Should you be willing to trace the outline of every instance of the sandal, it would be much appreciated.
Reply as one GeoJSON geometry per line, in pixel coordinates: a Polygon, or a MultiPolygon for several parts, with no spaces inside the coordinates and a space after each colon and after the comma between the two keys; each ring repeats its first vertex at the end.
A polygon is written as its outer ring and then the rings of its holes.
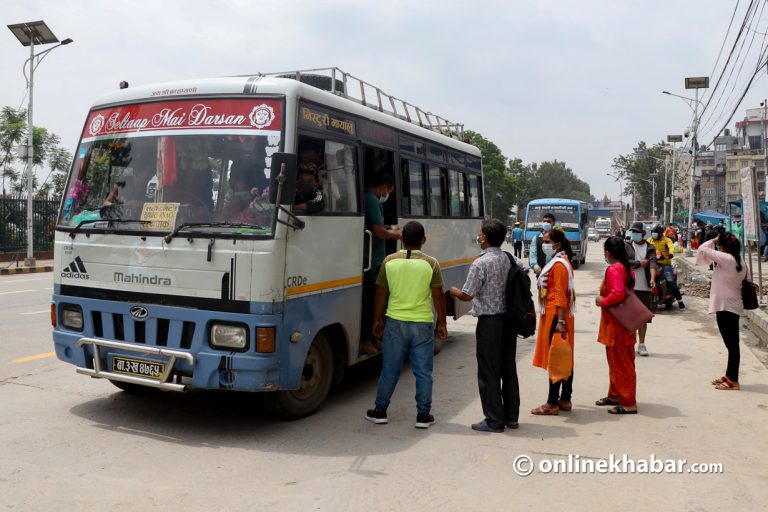
{"type": "Polygon", "coordinates": [[[715,385],[715,390],[739,390],[740,386],[738,382],[732,381],[726,377],[723,377],[723,380],[719,383],[715,385]]]}
{"type": "Polygon", "coordinates": [[[573,406],[571,401],[565,401],[559,400],[558,405],[559,409],[565,412],[571,411],[573,406]]]}
{"type": "Polygon", "coordinates": [[[603,406],[620,405],[620,402],[618,402],[613,400],[609,397],[605,397],[600,399],[595,402],[595,405],[599,406],[603,406]]]}
{"type": "Polygon", "coordinates": [[[626,414],[637,414],[638,410],[629,410],[625,408],[621,405],[618,405],[608,410],[608,413],[613,414],[621,415],[626,414]]]}
{"type": "Polygon", "coordinates": [[[715,386],[724,382],[727,378],[728,377],[723,376],[721,377],[720,377],[711,381],[711,384],[715,386]]]}
{"type": "Polygon", "coordinates": [[[531,410],[531,414],[536,415],[559,415],[559,406],[552,406],[545,404],[531,410]]]}

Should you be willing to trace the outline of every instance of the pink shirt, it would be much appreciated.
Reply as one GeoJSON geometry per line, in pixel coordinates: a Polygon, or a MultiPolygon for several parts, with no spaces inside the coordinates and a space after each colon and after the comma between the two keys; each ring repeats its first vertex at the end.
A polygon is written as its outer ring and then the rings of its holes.
{"type": "Polygon", "coordinates": [[[736,261],[732,255],[715,249],[716,238],[706,242],[699,247],[696,264],[704,266],[717,263],[712,277],[708,313],[712,314],[721,311],[728,311],[739,315],[743,315],[743,304],[741,292],[742,282],[747,277],[747,270],[745,261],[741,260],[742,270],[737,272],[736,261]]]}

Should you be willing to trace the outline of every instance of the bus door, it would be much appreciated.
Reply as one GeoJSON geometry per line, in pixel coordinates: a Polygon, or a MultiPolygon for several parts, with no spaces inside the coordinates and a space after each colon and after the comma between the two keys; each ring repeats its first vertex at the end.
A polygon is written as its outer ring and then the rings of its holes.
{"type": "Polygon", "coordinates": [[[292,211],[305,222],[305,229],[288,232],[285,275],[287,303],[293,307],[294,316],[285,319],[295,329],[307,332],[327,326],[337,324],[342,326],[350,341],[348,353],[351,361],[355,353],[359,333],[362,293],[361,266],[363,259],[363,242],[364,218],[362,214],[362,198],[359,194],[358,146],[354,142],[322,136],[300,134],[298,140],[297,194],[292,211]]]}
{"type": "MultiPolygon", "coordinates": [[[[369,260],[369,255],[373,254],[371,249],[376,240],[371,228],[366,225],[364,229],[365,247],[367,252],[363,259],[363,308],[361,316],[361,347],[365,349],[370,347],[367,341],[373,341],[372,331],[373,313],[375,289],[376,267],[375,262],[369,260]]],[[[387,174],[395,180],[394,171],[394,152],[383,148],[365,145],[363,149],[363,182],[364,186],[363,197],[367,195],[376,176],[382,174],[387,174]]],[[[382,205],[384,222],[384,226],[392,226],[398,223],[396,194],[396,189],[382,205]]],[[[398,240],[384,240],[385,256],[398,251],[398,240]]],[[[363,204],[365,214],[365,198],[363,204]]]]}

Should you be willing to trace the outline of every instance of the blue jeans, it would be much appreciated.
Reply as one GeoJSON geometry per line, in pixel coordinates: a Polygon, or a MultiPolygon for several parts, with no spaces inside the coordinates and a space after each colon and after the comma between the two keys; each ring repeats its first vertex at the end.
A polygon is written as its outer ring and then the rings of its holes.
{"type": "Polygon", "coordinates": [[[411,366],[416,382],[416,393],[417,413],[429,413],[431,409],[432,393],[434,349],[435,340],[432,322],[414,322],[400,321],[390,318],[386,318],[382,343],[383,367],[378,382],[375,404],[376,409],[386,410],[396,386],[406,355],[410,358],[411,366]]]}
{"type": "Polygon", "coordinates": [[[683,300],[677,283],[676,278],[673,273],[673,269],[671,264],[667,264],[662,266],[663,275],[668,284],[667,285],[670,289],[673,296],[676,300],[683,300]]]}

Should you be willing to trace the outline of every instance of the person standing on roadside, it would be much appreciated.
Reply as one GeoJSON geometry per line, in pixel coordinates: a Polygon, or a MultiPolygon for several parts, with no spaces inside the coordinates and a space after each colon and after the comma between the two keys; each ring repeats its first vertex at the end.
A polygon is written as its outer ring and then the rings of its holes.
{"type": "Polygon", "coordinates": [[[517,258],[522,258],[522,249],[523,243],[524,231],[521,226],[522,222],[517,222],[512,232],[511,239],[513,244],[514,252],[514,256],[517,258]]]}
{"type": "Polygon", "coordinates": [[[739,340],[739,320],[743,312],[742,281],[750,276],[741,257],[741,246],[739,241],[731,232],[721,234],[718,238],[707,241],[699,248],[696,264],[705,266],[716,263],[712,277],[708,313],[715,314],[719,331],[728,352],[726,374],[712,381],[716,390],[740,390],[739,379],[740,353],[739,340]]]}
{"type": "Polygon", "coordinates": [[[629,331],[618,321],[613,316],[607,308],[621,303],[625,298],[627,289],[632,290],[635,284],[634,273],[630,267],[625,241],[617,237],[609,237],[604,244],[604,254],[608,265],[603,282],[600,287],[600,293],[595,299],[595,304],[602,309],[598,337],[598,341],[606,346],[606,354],[609,370],[609,387],[607,396],[596,401],[597,406],[613,406],[608,412],[612,414],[637,414],[635,355],[635,333],[629,331]]]}
{"type": "Polygon", "coordinates": [[[506,428],[515,429],[519,426],[518,422],[520,402],[518,380],[515,361],[517,337],[506,317],[506,281],[511,265],[510,259],[502,249],[506,231],[505,225],[497,218],[483,221],[478,237],[483,252],[472,264],[462,290],[455,287],[450,288],[450,295],[465,302],[472,301],[474,315],[478,318],[476,328],[478,375],[478,385],[484,417],[483,421],[470,425],[474,431],[501,433],[506,428]]]}
{"type": "Polygon", "coordinates": [[[382,337],[383,367],[378,381],[375,408],[367,411],[366,419],[378,424],[388,423],[387,410],[406,357],[410,359],[412,370],[415,377],[417,410],[416,428],[427,428],[436,422],[431,413],[435,333],[433,327],[433,304],[437,314],[437,335],[441,340],[447,336],[445,298],[443,294],[443,282],[439,264],[436,259],[421,252],[421,247],[426,241],[424,226],[418,222],[412,221],[405,224],[402,233],[403,249],[386,257],[376,280],[375,311],[373,330],[375,336],[382,337]],[[383,317],[386,304],[386,323],[383,317]]]}
{"type": "MultiPolygon", "coordinates": [[[[657,264],[655,247],[645,239],[646,233],[642,222],[634,222],[630,228],[631,236],[631,242],[627,242],[626,246],[630,267],[635,270],[635,294],[648,309],[652,311],[652,295],[656,290],[656,284],[657,264]]],[[[642,356],[649,356],[645,343],[647,328],[647,323],[638,329],[638,340],[637,353],[642,356]]]]}
{"type": "Polygon", "coordinates": [[[556,220],[554,215],[551,213],[544,213],[543,218],[542,227],[540,232],[536,236],[532,238],[529,250],[529,254],[530,268],[532,268],[537,276],[539,275],[543,267],[551,260],[551,256],[544,254],[542,249],[543,239],[543,234],[552,229],[555,225],[556,220]]]}
{"type": "MultiPolygon", "coordinates": [[[[555,228],[544,234],[544,249],[552,255],[551,261],[544,268],[540,274],[537,283],[540,311],[536,346],[534,350],[533,365],[548,370],[549,366],[549,353],[554,334],[558,333],[566,337],[573,355],[574,341],[574,332],[575,294],[573,269],[570,263],[573,253],[564,231],[559,228],[555,228]]],[[[573,384],[573,357],[571,357],[571,375],[566,379],[553,382],[549,379],[549,388],[547,402],[530,412],[535,415],[558,415],[561,410],[565,412],[573,410],[571,399],[573,384]]]]}

